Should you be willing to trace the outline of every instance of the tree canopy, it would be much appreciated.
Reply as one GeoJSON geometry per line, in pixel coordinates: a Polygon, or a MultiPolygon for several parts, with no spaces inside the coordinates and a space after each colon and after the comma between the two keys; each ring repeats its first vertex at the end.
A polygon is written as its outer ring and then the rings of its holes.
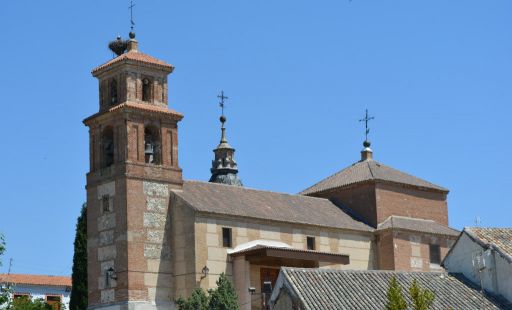
{"type": "Polygon", "coordinates": [[[176,301],[179,310],[239,310],[238,298],[233,285],[229,280],[224,273],[222,273],[216,283],[217,287],[208,291],[208,295],[200,288],[196,288],[188,299],[181,297],[176,301]]]}
{"type": "Polygon", "coordinates": [[[69,306],[71,310],[86,310],[88,303],[88,293],[87,270],[87,211],[86,204],[83,204],[80,215],[77,220],[76,228],[76,232],[74,244],[74,251],[72,273],[72,288],[69,306]]]}
{"type": "MultiPolygon", "coordinates": [[[[409,293],[411,302],[410,305],[410,309],[417,310],[427,310],[431,309],[435,296],[431,290],[427,289],[422,289],[417,282],[415,278],[409,288],[409,293]]],[[[407,310],[408,306],[404,296],[402,292],[402,288],[395,277],[393,276],[390,281],[389,287],[387,293],[387,299],[386,310],[407,310]]]]}

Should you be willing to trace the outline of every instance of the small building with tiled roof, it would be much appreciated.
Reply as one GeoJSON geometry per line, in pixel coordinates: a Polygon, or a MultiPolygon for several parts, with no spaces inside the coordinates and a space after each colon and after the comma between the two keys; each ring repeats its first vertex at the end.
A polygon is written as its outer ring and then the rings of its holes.
{"type": "Polygon", "coordinates": [[[49,304],[54,305],[54,309],[61,309],[63,305],[65,309],[69,309],[69,303],[72,284],[71,277],[65,276],[39,275],[29,274],[0,274],[0,286],[5,287],[9,287],[13,298],[29,297],[33,299],[41,299],[49,304]]]}
{"type": "Polygon", "coordinates": [[[465,227],[455,243],[446,256],[443,262],[443,266],[450,271],[461,273],[473,282],[481,286],[487,292],[494,294],[500,294],[512,302],[512,228],[497,228],[465,227]]]}
{"type": "Polygon", "coordinates": [[[415,272],[381,271],[328,270],[296,268],[282,268],[275,287],[270,299],[270,309],[279,310],[331,310],[344,309],[379,310],[384,309],[387,302],[387,293],[391,278],[395,277],[402,289],[406,301],[410,304],[411,299],[407,291],[414,279],[422,289],[427,289],[434,293],[435,297],[431,309],[435,310],[458,309],[470,310],[489,309],[503,310],[512,308],[512,303],[500,297],[481,293],[479,287],[467,280],[462,274],[442,272],[415,272]]]}

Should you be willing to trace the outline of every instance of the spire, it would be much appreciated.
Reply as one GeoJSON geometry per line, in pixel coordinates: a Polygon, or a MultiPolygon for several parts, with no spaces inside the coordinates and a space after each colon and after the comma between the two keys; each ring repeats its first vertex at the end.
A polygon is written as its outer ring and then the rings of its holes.
{"type": "Polygon", "coordinates": [[[224,100],[229,98],[225,96],[223,90],[218,97],[220,100],[219,104],[222,110],[222,113],[220,117],[221,127],[221,137],[220,144],[213,151],[215,155],[215,158],[212,162],[212,166],[211,171],[212,175],[209,182],[226,184],[228,185],[243,186],[241,181],[237,175],[238,171],[237,163],[234,159],[234,155],[235,149],[230,146],[226,139],[225,126],[226,118],[224,115],[224,100]]]}
{"type": "Polygon", "coordinates": [[[370,117],[368,113],[368,109],[366,109],[365,118],[358,120],[361,122],[365,122],[365,140],[363,143],[364,148],[361,152],[361,161],[372,160],[373,158],[373,152],[371,148],[370,147],[371,143],[368,139],[368,135],[370,131],[368,124],[369,121],[374,119],[376,118],[372,116],[370,117]]]}

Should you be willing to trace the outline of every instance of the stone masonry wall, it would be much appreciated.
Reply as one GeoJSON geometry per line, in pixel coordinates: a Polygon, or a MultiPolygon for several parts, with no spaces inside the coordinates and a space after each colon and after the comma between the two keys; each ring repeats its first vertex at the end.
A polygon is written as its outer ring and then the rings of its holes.
{"type": "MultiPolygon", "coordinates": [[[[281,223],[240,218],[218,217],[208,217],[197,215],[195,225],[196,234],[195,238],[196,260],[196,281],[205,289],[214,287],[220,273],[224,272],[228,277],[232,277],[232,262],[227,253],[228,248],[222,247],[222,227],[232,228],[232,248],[247,242],[260,239],[280,241],[299,249],[307,249],[306,240],[307,235],[315,237],[317,250],[350,255],[350,265],[330,265],[324,264],[320,267],[329,268],[352,269],[374,269],[374,245],[370,234],[361,233],[336,229],[320,228],[306,225],[281,223]],[[209,276],[201,280],[201,269],[206,265],[209,269],[209,276]]],[[[259,279],[251,279],[251,285],[260,286],[259,279]]]]}

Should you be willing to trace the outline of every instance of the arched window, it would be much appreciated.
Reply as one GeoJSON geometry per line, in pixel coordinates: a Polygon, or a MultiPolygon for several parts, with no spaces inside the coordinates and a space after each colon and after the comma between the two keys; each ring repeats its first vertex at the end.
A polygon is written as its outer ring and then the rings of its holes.
{"type": "Polygon", "coordinates": [[[145,163],[160,164],[161,148],[159,129],[155,126],[146,126],[144,132],[144,139],[145,163]]]}
{"type": "Polygon", "coordinates": [[[142,81],[142,101],[146,101],[147,102],[151,101],[151,87],[152,83],[151,82],[148,78],[144,78],[142,81]]]}
{"type": "Polygon", "coordinates": [[[112,165],[114,162],[114,148],[113,131],[112,127],[109,126],[104,129],[102,133],[102,137],[101,141],[102,147],[102,159],[101,157],[102,164],[102,168],[108,167],[112,165]]]}
{"type": "Polygon", "coordinates": [[[118,90],[117,81],[114,79],[112,79],[110,83],[110,104],[113,105],[117,104],[118,102],[118,90]]]}

